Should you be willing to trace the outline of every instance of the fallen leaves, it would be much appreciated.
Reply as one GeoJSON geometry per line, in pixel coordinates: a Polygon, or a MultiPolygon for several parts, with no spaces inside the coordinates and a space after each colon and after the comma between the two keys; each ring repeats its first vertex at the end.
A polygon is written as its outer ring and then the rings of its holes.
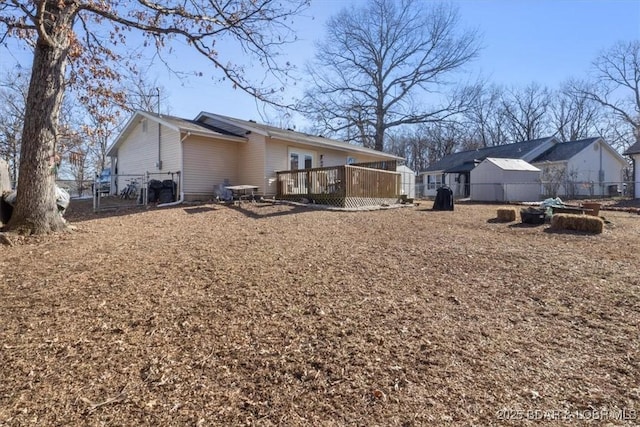
{"type": "Polygon", "coordinates": [[[492,222],[496,206],[458,205],[455,212],[432,212],[411,208],[365,212],[328,212],[284,205],[243,204],[239,209],[216,206],[195,212],[188,206],[94,215],[72,204],[67,217],[78,229],[62,236],[26,238],[0,248],[0,342],[0,424],[85,425],[115,424],[120,425],[386,425],[497,424],[496,412],[502,408],[537,409],[638,406],[640,295],[637,267],[640,263],[640,226],[635,215],[624,212],[603,213],[617,225],[598,236],[548,233],[545,226],[524,227],[492,222]]]}

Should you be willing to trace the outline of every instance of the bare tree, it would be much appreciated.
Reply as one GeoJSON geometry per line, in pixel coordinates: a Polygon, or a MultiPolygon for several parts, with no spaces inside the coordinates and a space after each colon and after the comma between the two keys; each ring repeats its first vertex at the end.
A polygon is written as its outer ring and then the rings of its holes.
{"type": "Polygon", "coordinates": [[[598,134],[602,136],[612,147],[622,153],[630,146],[630,141],[635,141],[634,129],[625,122],[621,121],[618,116],[617,116],[610,111],[604,111],[603,117],[601,119],[598,124],[599,128],[598,134]]]}
{"type": "MultiPolygon", "coordinates": [[[[29,85],[28,77],[31,70],[17,69],[6,74],[2,80],[0,92],[0,128],[2,129],[0,137],[0,155],[6,159],[10,166],[11,180],[16,183],[20,161],[20,144],[21,134],[24,124],[24,113],[29,85]]],[[[82,141],[79,137],[80,123],[78,119],[77,108],[72,99],[65,97],[61,109],[61,118],[58,127],[58,142],[56,149],[55,156],[58,160],[56,164],[59,165],[68,154],[77,150],[82,141]]],[[[58,166],[55,167],[54,176],[58,170],[58,166]]]]}
{"type": "Polygon", "coordinates": [[[577,84],[573,86],[573,90],[587,99],[594,101],[603,106],[629,127],[633,135],[634,139],[626,142],[624,149],[635,142],[640,142],[640,39],[624,42],[619,42],[596,58],[592,65],[591,84],[577,84]]]}
{"type": "Polygon", "coordinates": [[[503,88],[494,85],[487,87],[483,85],[478,85],[475,89],[478,93],[472,98],[472,102],[464,114],[464,120],[469,136],[475,143],[473,148],[487,147],[492,146],[501,145],[509,143],[507,132],[507,120],[503,111],[503,107],[501,102],[503,98],[503,88]]]}
{"type": "Polygon", "coordinates": [[[85,119],[81,127],[82,134],[87,143],[87,159],[96,174],[106,167],[107,163],[107,152],[109,144],[113,137],[117,132],[124,118],[123,115],[124,111],[116,105],[99,106],[91,102],[86,105],[86,112],[85,119]]]}
{"type": "Polygon", "coordinates": [[[551,119],[550,124],[557,132],[560,139],[564,141],[569,141],[582,139],[601,134],[600,133],[598,126],[602,117],[602,110],[600,105],[572,88],[578,87],[579,83],[575,82],[569,82],[554,95],[549,107],[551,119]]]}
{"type": "Polygon", "coordinates": [[[151,79],[139,73],[131,73],[123,79],[122,86],[122,91],[126,93],[127,102],[121,107],[129,113],[138,110],[168,114],[170,113],[169,102],[169,94],[156,79],[151,79]]]}
{"type": "Polygon", "coordinates": [[[416,172],[421,171],[427,168],[429,164],[428,153],[429,155],[429,142],[426,133],[422,131],[421,126],[416,126],[401,132],[390,132],[388,135],[387,152],[391,153],[404,158],[407,166],[416,172]]]}
{"type": "Polygon", "coordinates": [[[406,128],[401,131],[390,132],[388,138],[387,151],[404,158],[408,167],[417,172],[424,170],[430,165],[438,161],[442,158],[460,149],[468,149],[472,143],[470,138],[465,132],[465,125],[454,121],[441,121],[441,122],[422,124],[406,128]]]}
{"type": "Polygon", "coordinates": [[[120,91],[126,95],[124,104],[116,103],[94,98],[87,98],[82,101],[86,111],[85,120],[81,127],[83,136],[87,142],[87,167],[97,173],[107,166],[107,152],[109,144],[125,122],[128,113],[138,110],[168,114],[167,94],[157,82],[145,79],[136,73],[130,73],[122,79],[120,91]]]}
{"type": "Polygon", "coordinates": [[[536,139],[544,136],[548,129],[548,110],[551,100],[551,95],[549,91],[546,87],[542,87],[536,83],[532,83],[523,89],[511,89],[504,94],[502,101],[502,111],[507,121],[507,125],[511,141],[516,142],[536,139]]]}
{"type": "Polygon", "coordinates": [[[82,197],[85,190],[90,190],[92,178],[89,156],[88,155],[88,148],[86,144],[82,144],[78,146],[77,151],[70,152],[68,156],[68,168],[75,182],[77,194],[78,196],[82,197]]]}
{"type": "Polygon", "coordinates": [[[28,233],[44,233],[65,228],[64,222],[57,212],[55,197],[54,174],[60,110],[65,90],[70,86],[86,90],[93,98],[117,98],[123,95],[113,90],[113,82],[118,80],[117,64],[127,65],[127,59],[117,54],[114,46],[124,44],[127,31],[138,30],[146,35],[152,46],[161,51],[171,38],[182,38],[191,47],[206,57],[217,70],[236,87],[256,97],[267,100],[276,89],[255,85],[246,79],[242,66],[227,62],[216,49],[215,42],[227,36],[237,43],[244,52],[258,58],[263,66],[285,79],[286,69],[276,63],[274,49],[292,39],[288,19],[307,5],[308,0],[292,0],[286,3],[267,0],[197,1],[169,3],[143,0],[134,3],[117,0],[11,0],[0,3],[0,43],[10,36],[22,39],[33,47],[34,55],[22,134],[21,157],[17,201],[8,228],[28,233]],[[107,30],[98,34],[99,29],[107,30]]]}
{"type": "Polygon", "coordinates": [[[566,166],[546,165],[542,167],[541,181],[545,198],[546,197],[557,197],[562,184],[567,180],[567,173],[566,166]]]}
{"type": "Polygon", "coordinates": [[[22,129],[24,121],[24,107],[26,102],[28,83],[27,76],[25,72],[21,70],[14,70],[4,75],[0,84],[0,157],[6,160],[9,166],[10,179],[14,184],[17,180],[19,163],[20,142],[22,129]]]}
{"type": "Polygon", "coordinates": [[[62,139],[61,148],[58,155],[59,159],[59,165],[56,173],[58,179],[69,180],[70,177],[75,183],[75,193],[81,197],[84,191],[90,189],[90,182],[92,178],[92,174],[90,150],[90,142],[85,138],[83,134],[74,129],[62,139]]]}
{"type": "Polygon", "coordinates": [[[478,35],[472,31],[461,31],[457,10],[451,4],[430,4],[417,0],[369,0],[364,6],[344,9],[328,20],[326,38],[318,44],[315,61],[307,67],[313,82],[299,108],[302,112],[321,125],[325,131],[378,150],[383,150],[385,131],[400,126],[440,121],[460,111],[467,101],[467,97],[447,97],[442,94],[454,73],[460,70],[477,56],[479,49],[477,45],[478,35]],[[419,98],[431,97],[432,106],[428,108],[418,102],[419,98]]]}

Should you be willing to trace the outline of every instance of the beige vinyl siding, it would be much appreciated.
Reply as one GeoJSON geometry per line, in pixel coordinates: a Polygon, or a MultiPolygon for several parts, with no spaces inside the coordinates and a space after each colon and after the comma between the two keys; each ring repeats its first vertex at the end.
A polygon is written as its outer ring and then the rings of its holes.
{"type": "Polygon", "coordinates": [[[146,132],[144,132],[142,122],[138,124],[124,144],[118,148],[118,174],[143,174],[147,172],[155,173],[158,172],[176,171],[180,170],[181,161],[180,146],[180,137],[179,132],[173,129],[162,126],[160,148],[162,163],[162,170],[157,169],[158,153],[159,146],[158,141],[158,123],[152,122],[148,122],[148,127],[146,132]]]}
{"type": "MultiPolygon", "coordinates": [[[[164,173],[180,171],[182,166],[182,155],[180,139],[181,137],[179,131],[163,126],[161,133],[160,157],[162,161],[162,170],[155,168],[152,171],[150,168],[149,172],[157,172],[164,173]]],[[[153,124],[156,129],[156,133],[158,128],[157,124],[153,124]]]]}
{"type": "Polygon", "coordinates": [[[148,131],[143,133],[142,121],[135,128],[124,144],[118,148],[118,174],[143,174],[150,169],[155,168],[155,163],[157,159],[157,132],[148,131]]]}
{"type": "Polygon", "coordinates": [[[317,147],[294,144],[289,142],[272,139],[268,140],[266,152],[266,165],[265,170],[267,191],[264,193],[267,195],[274,195],[277,193],[276,172],[291,169],[289,161],[289,151],[298,149],[301,152],[313,153],[313,167],[320,167],[318,149],[317,147]]]}
{"type": "Polygon", "coordinates": [[[124,188],[131,175],[144,175],[148,172],[152,174],[171,171],[175,172],[180,170],[181,161],[180,140],[179,132],[162,125],[160,145],[162,164],[162,170],[157,169],[158,153],[158,135],[159,126],[157,122],[147,120],[146,131],[144,130],[143,121],[139,122],[128,137],[127,141],[118,148],[117,172],[119,177],[116,188],[124,188]]]}
{"type": "Polygon", "coordinates": [[[347,161],[347,157],[353,157],[357,163],[381,161],[388,159],[382,157],[354,152],[349,152],[305,145],[300,145],[278,140],[270,140],[267,146],[267,172],[286,170],[290,169],[289,165],[288,152],[289,148],[297,148],[303,151],[314,152],[314,167],[321,167],[320,162],[320,155],[322,155],[322,167],[345,165],[347,161]]]}
{"type": "Polygon", "coordinates": [[[247,142],[237,144],[238,148],[238,159],[239,163],[237,179],[233,184],[242,185],[255,185],[259,187],[258,193],[262,194],[266,194],[265,175],[265,136],[256,133],[252,133],[247,136],[247,142]]]}
{"type": "Polygon", "coordinates": [[[288,144],[284,142],[276,140],[272,140],[267,144],[266,155],[266,165],[265,169],[266,181],[266,186],[265,195],[275,195],[277,192],[276,171],[289,170],[288,148],[288,144]]]}
{"type": "Polygon", "coordinates": [[[186,139],[183,143],[184,162],[183,183],[184,192],[187,199],[197,196],[213,196],[215,186],[224,183],[227,179],[232,185],[238,183],[237,171],[238,167],[238,145],[244,144],[235,141],[221,140],[192,136],[186,139]]]}
{"type": "Polygon", "coordinates": [[[289,159],[289,149],[299,149],[303,151],[313,152],[314,156],[314,163],[313,167],[321,167],[338,166],[346,164],[348,157],[354,157],[356,162],[371,162],[383,160],[386,158],[354,152],[350,152],[298,144],[280,140],[268,139],[266,154],[266,189],[265,194],[270,195],[276,194],[277,190],[276,183],[276,171],[290,170],[289,159]],[[321,164],[320,155],[322,155],[322,166],[321,164]]]}

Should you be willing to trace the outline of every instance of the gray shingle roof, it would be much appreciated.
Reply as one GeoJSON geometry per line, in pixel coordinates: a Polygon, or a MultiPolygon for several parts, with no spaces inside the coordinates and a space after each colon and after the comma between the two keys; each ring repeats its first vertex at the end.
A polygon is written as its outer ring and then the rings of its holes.
{"type": "Polygon", "coordinates": [[[520,159],[533,150],[542,144],[548,141],[551,137],[547,137],[538,139],[510,144],[465,151],[454,153],[444,157],[439,161],[429,166],[424,172],[435,171],[443,171],[456,172],[467,171],[473,169],[475,161],[481,161],[488,157],[497,158],[509,158],[520,159]]]}
{"type": "Polygon", "coordinates": [[[175,116],[163,114],[159,115],[156,113],[146,112],[148,115],[156,117],[159,119],[171,124],[185,132],[198,132],[211,133],[213,137],[215,135],[238,136],[243,137],[245,133],[236,133],[225,129],[215,128],[204,123],[175,116]]]}
{"type": "Polygon", "coordinates": [[[359,152],[385,158],[400,160],[404,158],[395,155],[356,145],[341,141],[300,132],[290,129],[282,129],[277,127],[248,120],[244,120],[218,114],[206,112],[201,112],[198,119],[203,120],[206,118],[216,121],[214,129],[224,130],[238,134],[245,135],[248,130],[253,130],[267,135],[274,138],[298,142],[302,144],[308,144],[336,149],[348,152],[359,152]]]}
{"type": "Polygon", "coordinates": [[[557,161],[564,161],[568,160],[587,147],[599,139],[598,137],[580,140],[560,143],[554,145],[553,147],[534,159],[531,163],[535,163],[539,162],[548,161],[552,162],[557,161]]]}
{"type": "Polygon", "coordinates": [[[640,153],[640,141],[638,141],[627,149],[624,153],[625,155],[638,154],[640,153]]]}

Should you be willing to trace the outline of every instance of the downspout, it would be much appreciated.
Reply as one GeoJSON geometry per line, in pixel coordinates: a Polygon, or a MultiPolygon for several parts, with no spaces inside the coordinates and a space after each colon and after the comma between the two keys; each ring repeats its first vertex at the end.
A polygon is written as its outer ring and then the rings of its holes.
{"type": "Polygon", "coordinates": [[[601,197],[604,197],[604,171],[602,168],[603,158],[603,145],[599,142],[598,141],[599,147],[599,172],[598,176],[600,187],[600,193],[601,197]]]}
{"type": "MultiPolygon", "coordinates": [[[[157,207],[168,207],[178,205],[184,202],[183,179],[182,172],[184,169],[184,150],[180,150],[182,151],[181,162],[181,169],[178,173],[179,181],[179,187],[180,195],[178,200],[174,202],[166,203],[157,205],[157,207]]],[[[181,145],[187,137],[191,136],[191,132],[187,132],[184,136],[180,141],[181,145]]]]}
{"type": "Polygon", "coordinates": [[[161,127],[162,127],[161,123],[158,123],[158,155],[157,166],[158,170],[161,170],[162,168],[161,147],[161,127]]]}
{"type": "Polygon", "coordinates": [[[637,164],[635,157],[631,156],[630,155],[632,162],[632,174],[633,194],[633,198],[635,199],[639,197],[637,197],[638,191],[637,193],[636,186],[638,185],[637,180],[637,174],[636,170],[637,164]]]}

